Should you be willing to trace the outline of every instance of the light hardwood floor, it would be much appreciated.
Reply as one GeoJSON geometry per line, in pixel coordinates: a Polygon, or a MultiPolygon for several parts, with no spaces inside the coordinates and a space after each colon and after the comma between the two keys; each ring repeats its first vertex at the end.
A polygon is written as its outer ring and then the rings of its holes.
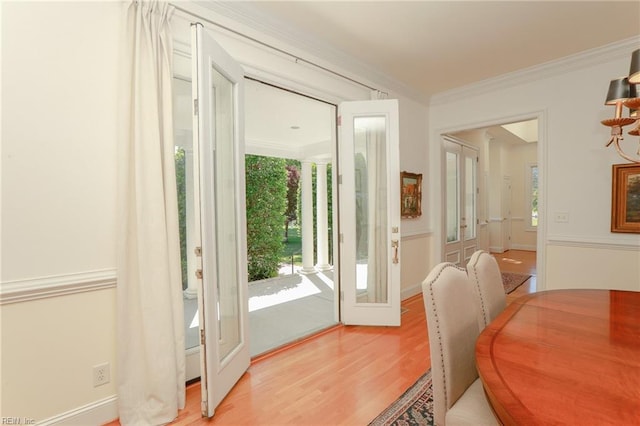
{"type": "MultiPolygon", "coordinates": [[[[404,301],[401,305],[408,310],[403,314],[401,327],[379,327],[339,326],[307,340],[254,361],[235,387],[219,406],[211,420],[200,416],[200,383],[189,385],[187,392],[187,405],[171,425],[366,425],[395,400],[423,374],[431,367],[424,306],[421,294],[404,301]]],[[[495,255],[502,270],[513,272],[523,272],[535,275],[535,252],[510,251],[495,255]]],[[[508,303],[520,295],[535,291],[535,276],[508,296],[508,303]]]]}
{"type": "Polygon", "coordinates": [[[514,272],[532,275],[527,281],[511,293],[507,295],[507,304],[525,294],[531,293],[536,291],[536,252],[530,251],[510,250],[501,254],[493,253],[502,272],[514,272]]]}

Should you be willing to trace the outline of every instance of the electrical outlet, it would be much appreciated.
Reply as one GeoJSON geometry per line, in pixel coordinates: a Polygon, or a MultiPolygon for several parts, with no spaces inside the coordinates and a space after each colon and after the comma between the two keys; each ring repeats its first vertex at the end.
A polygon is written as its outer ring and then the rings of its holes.
{"type": "Polygon", "coordinates": [[[567,223],[569,220],[569,213],[567,212],[556,212],[555,215],[555,222],[562,223],[567,223]]]}
{"type": "Polygon", "coordinates": [[[110,367],[108,362],[103,364],[97,365],[93,367],[93,383],[94,387],[95,387],[109,383],[110,379],[110,367]]]}

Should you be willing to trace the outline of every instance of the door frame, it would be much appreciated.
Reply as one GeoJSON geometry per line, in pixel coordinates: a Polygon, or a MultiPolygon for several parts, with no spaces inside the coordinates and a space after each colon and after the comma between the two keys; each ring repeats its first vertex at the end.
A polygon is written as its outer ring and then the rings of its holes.
{"type": "MultiPolygon", "coordinates": [[[[245,70],[245,80],[249,80],[272,87],[272,88],[285,91],[297,96],[299,96],[334,107],[334,114],[331,118],[332,131],[331,138],[331,159],[332,171],[331,175],[332,213],[331,219],[332,223],[332,235],[331,248],[333,255],[333,262],[334,306],[334,320],[337,325],[341,322],[340,313],[340,272],[339,261],[340,245],[338,239],[339,231],[338,164],[338,128],[337,124],[338,114],[338,104],[304,92],[293,88],[285,87],[280,83],[273,82],[267,79],[255,76],[245,70]]],[[[315,333],[323,332],[321,329],[315,333]]],[[[309,161],[316,163],[314,160],[309,161]]]]}
{"type": "MultiPolygon", "coordinates": [[[[252,62],[247,62],[247,55],[237,58],[232,55],[243,66],[245,78],[251,78],[301,95],[310,97],[336,106],[336,117],[337,121],[337,106],[342,102],[347,101],[366,100],[371,98],[371,88],[356,81],[347,79],[338,74],[330,75],[320,69],[316,73],[319,77],[317,84],[311,84],[311,80],[298,78],[290,69],[282,70],[271,70],[267,68],[262,68],[252,62]]],[[[188,29],[189,23],[196,21],[202,22],[206,30],[213,31],[218,35],[220,28],[215,22],[208,19],[209,12],[194,6],[184,5],[177,9],[174,17],[182,21],[173,26],[173,54],[185,58],[190,62],[191,52],[191,41],[188,29]],[[184,31],[186,27],[186,38],[184,31]]],[[[337,278],[340,274],[339,258],[340,257],[338,207],[333,209],[334,272],[337,278]]],[[[200,348],[196,347],[186,350],[187,364],[192,366],[199,365],[200,348]]],[[[190,65],[185,69],[180,70],[174,69],[174,75],[189,80],[193,79],[188,73],[190,65]]],[[[340,297],[335,297],[336,322],[341,323],[340,312],[340,297]]],[[[338,129],[335,125],[334,157],[338,162],[338,129]]],[[[338,172],[333,174],[332,190],[334,194],[338,194],[338,172]]],[[[269,48],[259,48],[261,52],[273,55],[269,48]]],[[[339,290],[339,279],[335,279],[337,293],[339,290]]],[[[274,58],[279,58],[279,54],[274,54],[274,58]]]]}
{"type": "MultiPolygon", "coordinates": [[[[547,203],[547,163],[546,158],[547,146],[546,129],[548,125],[547,110],[535,110],[508,116],[501,115],[475,122],[468,122],[452,126],[435,129],[432,134],[432,138],[439,141],[451,134],[464,131],[535,119],[538,121],[538,142],[537,149],[538,179],[538,222],[536,242],[536,267],[537,271],[536,282],[537,290],[542,292],[546,287],[546,281],[545,277],[546,265],[547,213],[546,209],[547,203]]],[[[441,158],[443,150],[441,143],[437,143],[430,161],[432,168],[431,177],[436,187],[432,194],[432,201],[435,205],[442,202],[442,163],[441,158]]],[[[436,227],[435,235],[440,235],[436,240],[432,264],[444,261],[444,247],[442,243],[446,237],[444,228],[436,227]]],[[[435,223],[444,223],[442,218],[437,216],[443,214],[443,209],[434,210],[435,223]]]]}

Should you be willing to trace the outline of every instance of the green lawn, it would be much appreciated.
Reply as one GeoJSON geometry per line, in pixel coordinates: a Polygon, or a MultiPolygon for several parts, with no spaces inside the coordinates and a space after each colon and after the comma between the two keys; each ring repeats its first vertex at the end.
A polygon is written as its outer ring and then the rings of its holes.
{"type": "MultiPolygon", "coordinates": [[[[281,262],[287,264],[291,264],[291,258],[293,254],[293,261],[295,265],[302,265],[301,242],[300,230],[298,226],[294,226],[290,225],[288,229],[288,242],[283,240],[283,247],[281,255],[281,262]]],[[[284,226],[283,228],[283,235],[284,233],[284,226]]]]}

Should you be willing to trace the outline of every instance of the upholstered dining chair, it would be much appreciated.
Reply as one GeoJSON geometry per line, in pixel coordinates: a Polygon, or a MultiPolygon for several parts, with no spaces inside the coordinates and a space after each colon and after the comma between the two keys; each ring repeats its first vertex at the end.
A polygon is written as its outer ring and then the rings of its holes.
{"type": "Polygon", "coordinates": [[[451,263],[441,263],[432,270],[422,284],[423,297],[426,311],[431,359],[434,407],[434,422],[436,426],[453,425],[494,425],[498,423],[485,396],[482,384],[475,367],[475,343],[479,333],[476,311],[477,307],[466,270],[451,263]]]}
{"type": "Polygon", "coordinates": [[[473,290],[479,306],[478,313],[478,322],[481,330],[500,314],[506,308],[506,298],[500,270],[496,260],[492,255],[482,250],[474,252],[467,265],[467,272],[471,282],[473,290]]]}

